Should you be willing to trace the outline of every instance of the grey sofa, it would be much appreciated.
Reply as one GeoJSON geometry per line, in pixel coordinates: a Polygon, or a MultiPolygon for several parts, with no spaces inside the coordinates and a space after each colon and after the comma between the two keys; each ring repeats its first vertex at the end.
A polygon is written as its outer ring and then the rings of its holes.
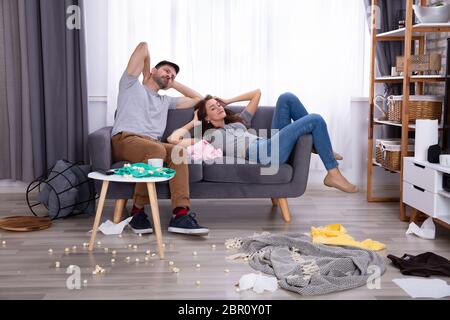
{"type": "MultiPolygon", "coordinates": [[[[190,195],[192,199],[222,199],[245,198],[272,198],[272,205],[279,205],[285,222],[290,222],[290,214],[287,199],[301,196],[305,191],[308,179],[311,152],[312,148],[312,135],[306,135],[299,139],[288,163],[281,165],[276,175],[260,175],[261,165],[249,163],[241,164],[189,164],[190,186],[190,195]]],[[[111,168],[117,168],[123,166],[124,162],[113,163],[111,145],[111,133],[112,127],[105,127],[90,134],[88,138],[88,146],[93,171],[105,171],[111,168]]],[[[134,184],[110,183],[106,199],[116,199],[114,218],[115,222],[120,221],[122,212],[127,199],[133,199],[134,184]]],[[[193,116],[193,109],[169,110],[167,127],[162,139],[164,142],[173,130],[182,126],[191,120],[193,116]]],[[[274,110],[274,107],[260,107],[253,118],[251,127],[255,129],[270,129],[274,110]]],[[[157,196],[161,199],[170,199],[170,194],[168,183],[157,183],[157,196]]],[[[244,107],[232,106],[231,109],[236,112],[240,112],[244,107]]],[[[96,191],[100,192],[101,182],[96,181],[96,191]]]]}

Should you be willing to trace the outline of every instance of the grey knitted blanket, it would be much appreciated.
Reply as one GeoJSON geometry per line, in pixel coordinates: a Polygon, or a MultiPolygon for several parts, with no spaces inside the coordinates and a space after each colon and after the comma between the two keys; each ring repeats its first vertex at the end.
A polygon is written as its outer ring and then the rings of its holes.
{"type": "Polygon", "coordinates": [[[296,233],[282,235],[278,234],[264,234],[242,239],[241,250],[249,256],[249,263],[252,268],[277,277],[280,287],[304,295],[319,295],[354,288],[365,285],[369,277],[374,274],[374,269],[378,270],[381,276],[386,270],[384,259],[372,251],[350,247],[339,247],[313,244],[308,236],[296,233]]]}

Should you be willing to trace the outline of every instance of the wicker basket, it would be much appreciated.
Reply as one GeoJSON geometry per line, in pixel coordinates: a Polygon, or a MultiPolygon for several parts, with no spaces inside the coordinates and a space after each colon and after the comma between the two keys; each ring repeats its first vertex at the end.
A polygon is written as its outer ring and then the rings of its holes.
{"type": "MultiPolygon", "coordinates": [[[[388,170],[393,171],[399,171],[401,163],[401,139],[376,139],[376,161],[382,166],[388,170]]],[[[409,139],[408,144],[408,152],[407,156],[414,156],[414,139],[409,139]]]]}
{"type": "Polygon", "coordinates": [[[401,140],[399,139],[377,139],[376,142],[376,146],[375,159],[378,164],[383,165],[383,145],[385,142],[390,143],[388,142],[397,143],[395,142],[401,143],[401,140]]]}
{"type": "MultiPolygon", "coordinates": [[[[441,54],[426,54],[422,55],[411,55],[410,72],[422,72],[433,71],[437,72],[441,70],[441,54]]],[[[404,62],[404,56],[396,56],[396,72],[403,72],[404,65],[403,60],[404,62]]]]}
{"type": "MultiPolygon", "coordinates": [[[[416,120],[419,119],[441,120],[442,112],[443,98],[440,96],[417,96],[411,95],[409,103],[409,123],[415,123],[416,120]]],[[[388,96],[388,108],[387,117],[389,121],[401,123],[402,121],[402,110],[403,96],[388,96]]]]}

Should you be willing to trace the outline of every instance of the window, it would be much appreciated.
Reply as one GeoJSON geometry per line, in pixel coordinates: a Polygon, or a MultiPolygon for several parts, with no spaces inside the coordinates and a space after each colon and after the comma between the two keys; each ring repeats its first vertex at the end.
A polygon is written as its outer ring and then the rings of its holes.
{"type": "MultiPolygon", "coordinates": [[[[172,60],[180,65],[181,71],[176,79],[201,93],[229,97],[257,88],[262,90],[261,105],[275,105],[277,97],[284,92],[290,91],[299,96],[309,112],[321,114],[327,122],[331,137],[336,150],[343,149],[348,145],[351,137],[345,131],[350,125],[350,101],[352,96],[366,96],[368,77],[364,75],[365,63],[365,43],[367,39],[367,28],[364,4],[359,0],[328,0],[324,2],[300,0],[159,0],[108,0],[108,124],[112,123],[117,98],[118,82],[136,45],[142,41],[148,41],[152,66],[164,59],[172,60]]],[[[176,91],[166,93],[172,95],[177,95],[176,91]]]]}

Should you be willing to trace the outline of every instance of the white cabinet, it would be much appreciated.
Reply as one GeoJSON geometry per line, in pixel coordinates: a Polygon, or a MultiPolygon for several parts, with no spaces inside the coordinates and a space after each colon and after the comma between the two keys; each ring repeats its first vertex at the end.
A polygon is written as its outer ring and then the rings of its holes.
{"type": "Polygon", "coordinates": [[[408,205],[428,215],[450,224],[450,193],[443,190],[442,185],[442,178],[444,173],[450,174],[450,167],[443,167],[438,164],[433,164],[426,161],[422,161],[416,160],[412,157],[405,157],[403,165],[404,174],[403,175],[403,202],[408,205]]]}
{"type": "Polygon", "coordinates": [[[419,186],[428,191],[432,193],[438,193],[439,190],[442,189],[442,175],[438,171],[427,166],[414,160],[414,158],[404,158],[404,168],[403,166],[404,173],[403,180],[413,185],[419,186]]]}

